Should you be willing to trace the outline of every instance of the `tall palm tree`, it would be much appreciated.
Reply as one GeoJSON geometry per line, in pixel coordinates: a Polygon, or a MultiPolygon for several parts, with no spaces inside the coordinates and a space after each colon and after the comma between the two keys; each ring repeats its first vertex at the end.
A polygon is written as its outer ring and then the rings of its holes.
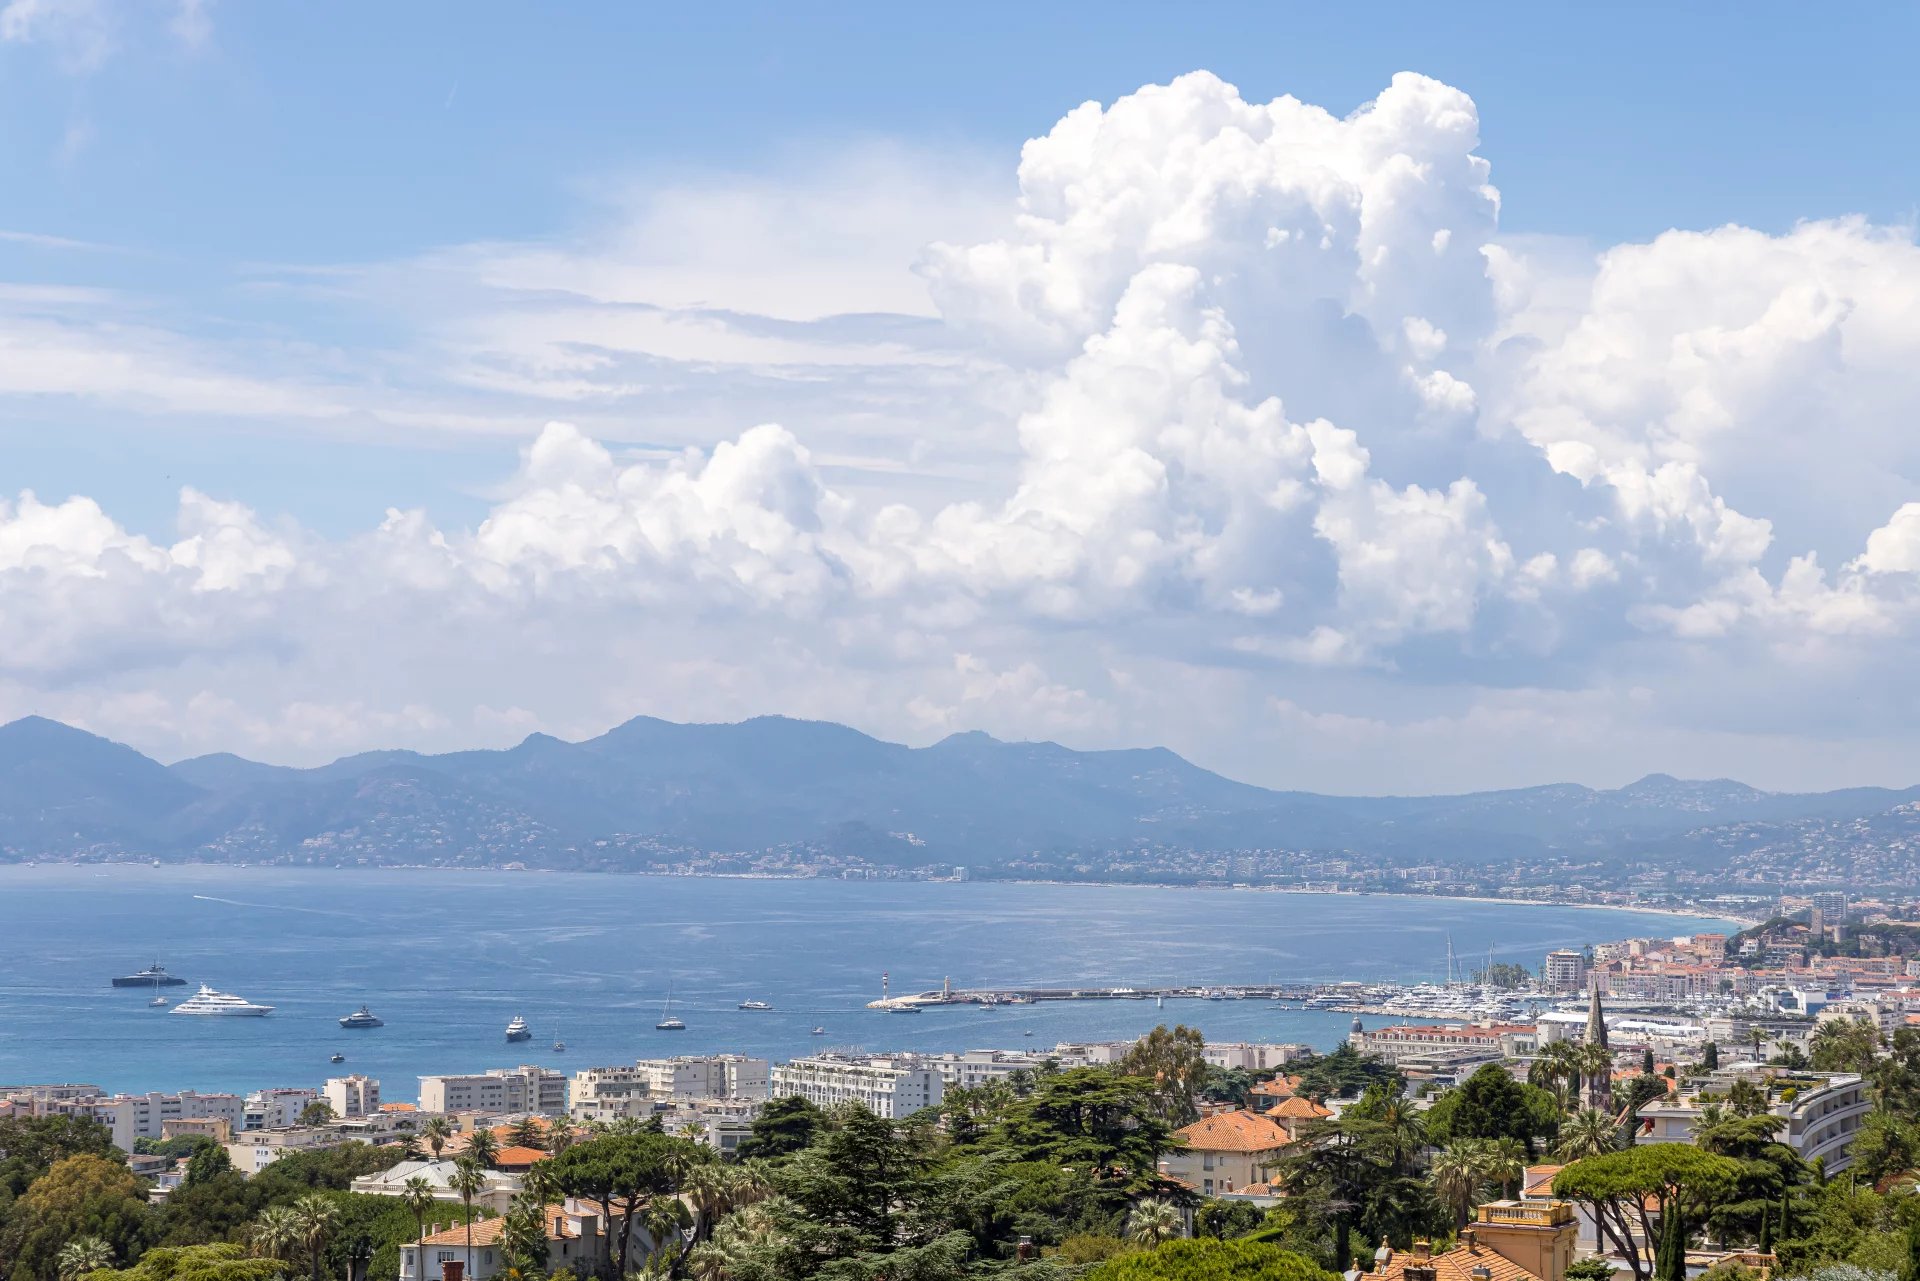
{"type": "Polygon", "coordinates": [[[296,1201],[292,1208],[300,1243],[308,1253],[311,1281],[320,1281],[322,1260],[326,1245],[339,1225],[339,1207],[329,1198],[316,1194],[311,1194],[296,1201]]]}
{"type": "Polygon", "coordinates": [[[524,1192],[515,1198],[501,1225],[501,1242],[506,1256],[522,1274],[536,1274],[545,1272],[548,1255],[548,1239],[546,1229],[547,1208],[545,1203],[524,1192]]]}
{"type": "Polygon", "coordinates": [[[703,1241],[710,1237],[714,1221],[728,1208],[735,1181],[731,1170],[714,1163],[710,1163],[691,1168],[682,1183],[681,1190],[695,1213],[694,1240],[703,1241]]]}
{"type": "Polygon", "coordinates": [[[426,1214],[434,1207],[436,1199],[431,1183],[423,1177],[415,1176],[405,1181],[399,1198],[407,1209],[416,1218],[417,1232],[416,1241],[425,1239],[426,1214]]]}
{"type": "Polygon", "coordinates": [[[1510,1137],[1490,1141],[1487,1149],[1484,1175],[1491,1182],[1499,1185],[1504,1198],[1512,1198],[1517,1183],[1524,1178],[1527,1164],[1527,1149],[1520,1140],[1510,1137]]]}
{"type": "Polygon", "coordinates": [[[1583,1108],[1567,1120],[1560,1128],[1560,1142],[1556,1155],[1564,1162],[1570,1162],[1614,1151],[1619,1147],[1619,1128],[1611,1117],[1597,1109],[1583,1108]]]}
{"type": "Polygon", "coordinates": [[[1128,1237],[1151,1248],[1183,1235],[1183,1220],[1180,1211],[1170,1200],[1150,1198],[1141,1201],[1134,1206],[1128,1216],[1126,1230],[1128,1237]]]}
{"type": "Polygon", "coordinates": [[[420,1131],[421,1137],[432,1154],[437,1161],[455,1132],[452,1124],[445,1116],[433,1116],[426,1121],[420,1131]]]}
{"type": "Polygon", "coordinates": [[[1456,1231],[1467,1223],[1476,1196],[1486,1180],[1489,1152],[1487,1144],[1481,1139],[1457,1139],[1438,1151],[1430,1162],[1428,1176],[1437,1197],[1451,1211],[1456,1231]]]}
{"type": "Polygon", "coordinates": [[[248,1231],[253,1254],[260,1257],[285,1261],[289,1259],[300,1244],[300,1228],[292,1209],[287,1206],[272,1206],[261,1212],[248,1231]]]}
{"type": "Polygon", "coordinates": [[[467,1146],[464,1155],[471,1158],[485,1168],[491,1169],[496,1163],[499,1152],[499,1143],[493,1132],[486,1128],[477,1128],[469,1134],[467,1146]]]}
{"type": "Polygon", "coordinates": [[[469,1152],[456,1159],[455,1167],[448,1179],[448,1186],[461,1197],[465,1213],[466,1266],[471,1271],[473,1258],[472,1228],[473,1222],[472,1206],[474,1197],[481,1193],[487,1186],[486,1171],[477,1161],[473,1160],[469,1152]]]}
{"type": "Polygon", "coordinates": [[[111,1247],[106,1241],[96,1236],[82,1236],[73,1239],[61,1247],[56,1257],[56,1264],[60,1281],[72,1281],[87,1274],[112,1267],[113,1255],[111,1247]]]}

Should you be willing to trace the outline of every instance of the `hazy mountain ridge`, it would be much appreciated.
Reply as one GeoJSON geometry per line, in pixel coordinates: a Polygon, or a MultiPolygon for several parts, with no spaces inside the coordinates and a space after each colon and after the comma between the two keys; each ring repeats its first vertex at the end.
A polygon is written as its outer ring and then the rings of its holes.
{"type": "Polygon", "coordinates": [[[767,717],[726,725],[682,725],[642,716],[577,744],[536,733],[511,748],[430,755],[406,751],[363,752],[311,770],[267,765],[222,752],[164,766],[120,744],[38,717],[0,726],[0,851],[19,858],[93,852],[248,860],[295,857],[617,866],[645,863],[649,851],[742,851],[797,845],[903,865],[992,863],[1038,853],[1085,853],[1153,847],[1217,850],[1349,850],[1407,861],[1509,858],[1549,852],[1661,851],[1686,860],[1721,859],[1853,825],[1868,839],[1907,831],[1911,816],[1891,812],[1920,798],[1920,790],[1857,789],[1802,795],[1764,792],[1730,780],[1687,781],[1656,774],[1611,791],[1566,784],[1450,796],[1345,797],[1264,789],[1203,770],[1165,748],[1080,752],[1051,743],[1007,743],[973,731],[919,749],[885,742],[840,725],[767,717]]]}

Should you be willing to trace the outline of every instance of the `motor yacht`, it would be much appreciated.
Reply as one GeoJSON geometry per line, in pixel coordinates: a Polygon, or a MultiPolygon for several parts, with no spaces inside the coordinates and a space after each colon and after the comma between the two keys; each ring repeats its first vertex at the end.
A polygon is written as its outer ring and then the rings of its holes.
{"type": "Polygon", "coordinates": [[[234,994],[219,992],[204,983],[195,995],[173,1007],[171,1014],[226,1017],[260,1017],[271,1013],[274,1007],[250,1002],[234,994]]]}
{"type": "Polygon", "coordinates": [[[523,1016],[515,1015],[506,1027],[505,1032],[505,1039],[509,1042],[524,1042],[532,1039],[532,1032],[523,1016]]]}
{"type": "Polygon", "coordinates": [[[754,998],[750,998],[740,1002],[737,1007],[739,1010],[758,1011],[770,1011],[775,1009],[769,1002],[754,998]]]}
{"type": "Polygon", "coordinates": [[[363,1004],[358,1010],[337,1020],[341,1027],[349,1029],[366,1029],[384,1026],[384,1021],[371,1013],[369,1007],[363,1004]]]}
{"type": "Polygon", "coordinates": [[[112,980],[112,985],[116,987],[153,987],[186,985],[187,981],[168,972],[157,962],[146,969],[135,974],[118,977],[112,980]]]}

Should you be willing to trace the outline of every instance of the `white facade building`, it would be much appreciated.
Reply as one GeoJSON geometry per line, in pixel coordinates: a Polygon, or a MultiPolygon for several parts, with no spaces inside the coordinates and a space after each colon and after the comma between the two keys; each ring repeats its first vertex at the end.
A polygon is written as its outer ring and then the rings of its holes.
{"type": "Polygon", "coordinates": [[[925,1108],[938,1106],[945,1092],[940,1073],[915,1056],[860,1056],[835,1054],[801,1058],[772,1068],[771,1092],[773,1097],[798,1096],[824,1108],[854,1102],[883,1118],[902,1118],[925,1108]]]}
{"type": "Polygon", "coordinates": [[[298,1124],[302,1111],[321,1097],[317,1091],[307,1088],[277,1088],[251,1092],[245,1098],[243,1130],[251,1131],[289,1128],[298,1124]]]}
{"type": "Polygon", "coordinates": [[[567,1108],[567,1079],[563,1074],[533,1064],[512,1068],[495,1068],[478,1075],[449,1075],[421,1076],[419,1108],[426,1113],[478,1112],[508,1114],[565,1115],[567,1108]]]}
{"type": "Polygon", "coordinates": [[[684,1056],[637,1061],[636,1069],[649,1095],[657,1099],[725,1098],[764,1099],[768,1097],[770,1068],[768,1060],[736,1055],[684,1056]]]}
{"type": "Polygon", "coordinates": [[[327,1079],[324,1089],[324,1097],[337,1119],[357,1118],[377,1114],[380,1109],[380,1086],[377,1080],[358,1073],[344,1077],[327,1079]]]}
{"type": "Polygon", "coordinates": [[[199,1094],[193,1091],[182,1091],[177,1094],[151,1093],[72,1101],[52,1106],[59,1110],[92,1117],[108,1126],[115,1146],[131,1153],[135,1140],[142,1138],[161,1139],[166,1121],[223,1119],[234,1132],[244,1129],[245,1101],[235,1094],[199,1094]]]}

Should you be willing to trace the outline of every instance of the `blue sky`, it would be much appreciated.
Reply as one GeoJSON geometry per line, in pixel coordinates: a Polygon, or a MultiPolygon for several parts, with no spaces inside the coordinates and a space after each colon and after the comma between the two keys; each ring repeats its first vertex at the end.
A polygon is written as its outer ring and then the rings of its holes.
{"type": "Polygon", "coordinates": [[[695,719],[789,710],[917,741],[973,726],[1088,745],[1159,742],[1258,781],[1369,791],[1727,771],[1779,786],[1920,774],[1898,707],[1920,527],[1910,446],[1915,107],[1905,89],[1920,16],[1904,5],[1818,15],[1790,6],[1216,6],[718,7],[411,5],[372,11],[253,4],[0,0],[0,601],[37,634],[0,673],[0,714],[42,710],[172,754],[223,747],[292,760],[387,743],[442,747],[593,729],[639,711],[695,719]],[[1343,121],[1411,71],[1390,130],[1286,125],[1256,157],[1197,165],[1285,94],[1343,121]],[[1351,278],[1280,253],[1318,219],[1351,278]],[[1103,105],[1098,137],[1065,124],[1084,102],[1103,105]],[[1021,145],[1053,132],[1059,144],[1021,171],[1021,145]]]}

